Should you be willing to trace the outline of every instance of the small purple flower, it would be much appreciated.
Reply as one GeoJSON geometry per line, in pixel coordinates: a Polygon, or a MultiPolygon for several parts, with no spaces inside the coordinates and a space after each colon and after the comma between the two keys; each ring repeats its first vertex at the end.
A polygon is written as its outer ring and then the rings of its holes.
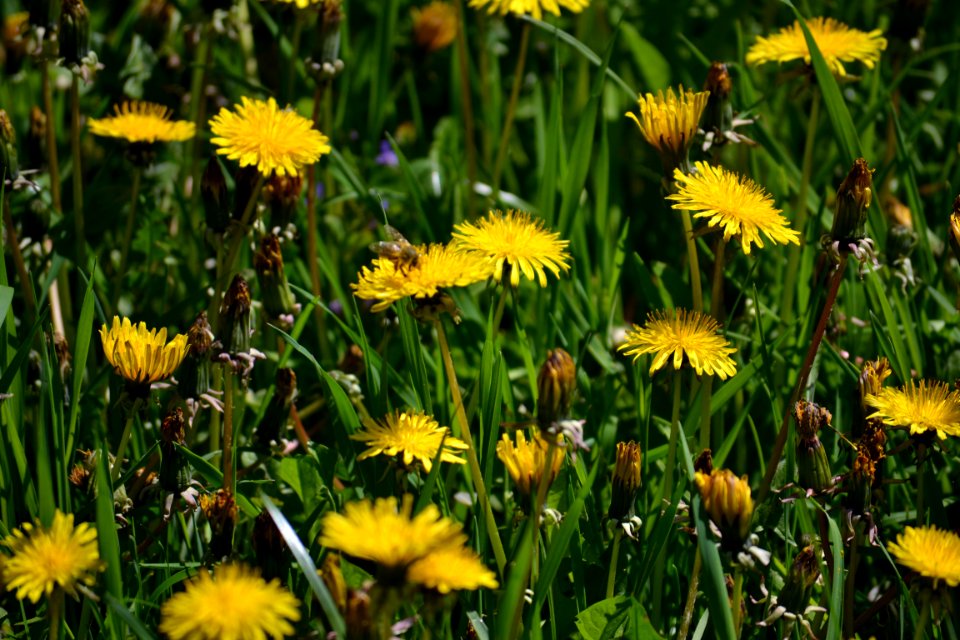
{"type": "Polygon", "coordinates": [[[375,160],[378,165],[393,167],[395,167],[399,164],[399,160],[390,143],[386,140],[382,140],[380,144],[380,152],[375,160]]]}

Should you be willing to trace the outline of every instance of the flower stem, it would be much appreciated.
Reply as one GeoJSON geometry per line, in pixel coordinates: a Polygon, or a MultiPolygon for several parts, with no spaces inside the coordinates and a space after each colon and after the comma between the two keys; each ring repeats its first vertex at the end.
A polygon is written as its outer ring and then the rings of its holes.
{"type": "Polygon", "coordinates": [[[474,185],[476,181],[477,169],[477,157],[473,108],[471,98],[468,53],[466,39],[464,13],[462,0],[456,0],[457,24],[457,31],[456,42],[460,84],[467,166],[468,187],[467,192],[467,214],[473,214],[474,185]]]}
{"type": "Polygon", "coordinates": [[[79,76],[75,72],[72,76],[71,91],[71,126],[72,174],[75,240],[76,242],[76,264],[82,268],[86,268],[86,252],[85,229],[83,210],[83,179],[81,166],[79,90],[79,76]]]}
{"type": "Polygon", "coordinates": [[[124,428],[118,448],[115,455],[114,464],[111,471],[111,485],[115,485],[120,476],[122,461],[127,449],[134,422],[142,403],[141,399],[137,398],[128,413],[124,428]]]}
{"type": "Polygon", "coordinates": [[[703,312],[703,299],[701,277],[698,255],[695,240],[693,234],[691,215],[689,211],[683,210],[681,216],[688,255],[693,303],[694,311],[703,312]]]}
{"type": "Polygon", "coordinates": [[[687,598],[682,617],[680,629],[677,638],[680,640],[685,640],[688,634],[691,625],[698,592],[699,582],[699,576],[702,566],[702,557],[698,549],[697,550],[689,585],[687,598]]]}
{"type": "Polygon", "coordinates": [[[611,551],[611,556],[607,581],[606,598],[612,598],[614,595],[619,553],[621,541],[624,533],[622,529],[618,525],[614,538],[611,551]]]}
{"type": "MultiPolygon", "coordinates": [[[[725,250],[727,242],[722,234],[718,234],[715,250],[714,271],[711,292],[711,314],[718,322],[722,320],[722,311],[723,273],[725,258],[725,250]]],[[[709,448],[711,444],[710,440],[712,416],[710,411],[712,396],[713,377],[709,376],[702,382],[701,405],[700,443],[701,449],[709,448]]]]}
{"type": "Polygon", "coordinates": [[[256,210],[258,199],[265,181],[265,176],[260,174],[238,225],[234,228],[222,264],[218,265],[215,292],[208,314],[211,317],[217,317],[213,314],[218,313],[224,288],[232,274],[234,265],[247,234],[247,229],[256,210]]]}
{"type": "Polygon", "coordinates": [[[291,103],[294,101],[294,90],[297,71],[297,63],[299,56],[299,52],[302,35],[304,19],[302,10],[294,9],[294,26],[291,38],[291,55],[288,64],[288,70],[289,74],[287,80],[286,91],[287,101],[291,103]]]}
{"type": "Polygon", "coordinates": [[[850,547],[849,558],[849,565],[845,579],[844,592],[843,625],[844,630],[843,637],[848,638],[854,638],[855,623],[855,579],[859,561],[859,547],[862,541],[862,534],[858,525],[857,527],[850,547]]]}
{"type": "Polygon", "coordinates": [[[822,308],[817,326],[811,338],[810,344],[794,390],[784,415],[771,456],[767,463],[765,474],[758,495],[756,502],[759,503],[763,501],[770,489],[775,472],[783,453],[787,438],[790,416],[792,415],[794,406],[801,396],[806,386],[811,369],[824,335],[827,323],[832,311],[846,267],[847,256],[844,252],[833,273],[826,299],[822,308]]]}
{"type": "Polygon", "coordinates": [[[138,201],[142,169],[138,166],[134,166],[132,178],[130,204],[128,210],[126,225],[121,253],[120,265],[119,269],[114,277],[114,300],[119,301],[123,277],[126,271],[130,248],[132,243],[136,217],[136,209],[138,201]]]}
{"type": "Polygon", "coordinates": [[[734,572],[734,581],[732,599],[732,607],[734,630],[735,637],[739,638],[741,633],[742,615],[741,607],[742,603],[743,581],[743,570],[738,566],[734,572]]]}
{"type": "Polygon", "coordinates": [[[924,481],[926,462],[926,445],[920,443],[917,448],[918,461],[917,464],[917,493],[916,508],[917,512],[916,516],[917,522],[917,526],[923,526],[925,522],[925,479],[924,481]]]}
{"type": "Polygon", "coordinates": [[[914,636],[914,640],[923,640],[926,635],[926,629],[930,620],[932,607],[929,599],[929,595],[922,597],[920,618],[918,621],[914,636]]]}
{"type": "MultiPolygon", "coordinates": [[[[679,421],[681,394],[681,376],[679,370],[675,370],[673,374],[673,404],[671,420],[671,429],[668,448],[668,454],[664,476],[661,505],[672,498],[674,469],[675,465],[677,442],[680,428],[679,421]]],[[[664,577],[666,554],[660,554],[657,558],[654,570],[653,592],[654,598],[653,610],[659,618],[662,614],[662,609],[661,605],[663,593],[662,585],[664,577]]]]}
{"type": "Polygon", "coordinates": [[[41,65],[41,77],[44,108],[46,119],[46,135],[48,162],[48,170],[50,178],[50,188],[53,207],[58,213],[62,212],[62,204],[56,136],[56,121],[53,106],[52,87],[50,77],[50,61],[43,61],[41,65]]]}
{"type": "Polygon", "coordinates": [[[523,23],[520,45],[511,93],[499,144],[493,172],[491,187],[491,197],[495,200],[498,196],[501,177],[509,143],[518,100],[523,81],[523,77],[530,37],[531,25],[528,21],[523,23]]]}
{"type": "Polygon", "coordinates": [[[503,284],[501,293],[494,315],[492,328],[494,335],[498,335],[501,324],[505,308],[505,304],[509,293],[508,285],[503,284]]]}
{"type": "Polygon", "coordinates": [[[434,322],[456,414],[461,427],[461,434],[455,434],[462,438],[468,446],[466,451],[469,470],[481,509],[484,513],[485,525],[487,532],[496,560],[500,576],[503,577],[506,565],[506,557],[486,490],[475,447],[469,427],[457,379],[444,328],[441,320],[437,318],[434,322]]]}
{"type": "Polygon", "coordinates": [[[224,381],[224,398],[222,467],[223,465],[223,488],[232,495],[234,494],[234,459],[233,444],[234,382],[234,372],[231,364],[226,364],[223,369],[224,381]]]}
{"type": "MultiPolygon", "coordinates": [[[[312,163],[307,169],[307,253],[312,292],[318,298],[321,294],[321,279],[319,263],[317,259],[318,249],[318,229],[316,205],[317,193],[316,194],[318,166],[312,163]]],[[[317,83],[313,99],[313,109],[312,118],[315,128],[319,128],[320,110],[325,91],[330,85],[330,79],[317,83]]],[[[315,325],[319,344],[323,345],[326,337],[324,329],[325,320],[323,310],[319,304],[314,307],[315,325]]]]}
{"type": "Polygon", "coordinates": [[[63,590],[57,586],[50,595],[48,603],[48,614],[50,626],[48,640],[57,640],[59,639],[64,597],[63,590]]]}
{"type": "Polygon", "coordinates": [[[15,226],[12,217],[9,200],[9,193],[5,192],[3,196],[3,219],[7,235],[7,242],[10,247],[18,277],[20,281],[25,304],[28,312],[28,318],[32,321],[36,316],[36,300],[34,292],[19,244],[15,226]]]}

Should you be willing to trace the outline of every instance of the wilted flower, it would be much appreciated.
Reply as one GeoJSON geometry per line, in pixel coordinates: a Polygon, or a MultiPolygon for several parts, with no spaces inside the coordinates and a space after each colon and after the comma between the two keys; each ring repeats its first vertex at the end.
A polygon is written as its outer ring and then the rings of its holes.
{"type": "Polygon", "coordinates": [[[613,520],[622,521],[630,518],[634,512],[636,497],[640,486],[641,476],[641,448],[636,442],[617,442],[616,460],[612,482],[612,495],[608,515],[613,520]]]}
{"type": "Polygon", "coordinates": [[[576,389],[576,365],[568,352],[561,348],[549,350],[537,378],[537,420],[541,429],[549,429],[553,423],[567,417],[576,389]]]}

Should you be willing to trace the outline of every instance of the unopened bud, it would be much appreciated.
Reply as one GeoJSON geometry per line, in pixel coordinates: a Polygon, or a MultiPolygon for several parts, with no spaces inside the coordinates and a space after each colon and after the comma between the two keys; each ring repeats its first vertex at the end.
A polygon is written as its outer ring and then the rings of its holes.
{"type": "Polygon", "coordinates": [[[798,617],[802,617],[810,599],[811,590],[820,575],[819,563],[816,554],[815,548],[811,545],[806,547],[795,556],[789,572],[786,577],[783,588],[777,598],[777,605],[784,608],[788,612],[798,617]]]}
{"type": "Polygon", "coordinates": [[[955,257],[960,261],[960,194],[954,199],[953,209],[949,217],[948,237],[949,243],[955,257]]]}
{"type": "Polygon", "coordinates": [[[204,310],[197,317],[187,332],[188,352],[178,372],[179,390],[184,397],[195,399],[208,392],[210,388],[210,353],[214,336],[204,310]]]}
{"type": "Polygon", "coordinates": [[[284,175],[274,174],[265,184],[263,188],[265,199],[270,209],[270,227],[283,229],[292,221],[301,197],[303,182],[302,174],[294,175],[284,175]]]}
{"type": "Polygon", "coordinates": [[[799,483],[803,488],[817,492],[825,491],[833,486],[833,478],[825,449],[818,436],[820,429],[831,424],[832,416],[828,410],[811,402],[801,401],[796,403],[794,416],[796,420],[798,438],[796,448],[799,483]]]}
{"type": "Polygon", "coordinates": [[[640,446],[634,442],[617,442],[616,464],[613,475],[611,503],[608,512],[608,516],[615,521],[622,521],[630,518],[634,514],[635,503],[641,480],[641,464],[642,456],[640,446]]]}
{"type": "Polygon", "coordinates": [[[261,292],[263,308],[270,317],[279,318],[293,314],[296,309],[296,303],[285,274],[280,242],[277,236],[271,234],[262,238],[259,250],[254,255],[253,262],[261,292]]]}
{"type": "Polygon", "coordinates": [[[212,533],[210,544],[210,551],[212,556],[217,559],[229,556],[232,551],[232,542],[233,534],[238,518],[238,507],[232,494],[224,489],[219,489],[216,493],[203,495],[200,499],[200,507],[210,525],[212,533]]]}
{"type": "Polygon", "coordinates": [[[29,127],[24,142],[24,150],[28,166],[41,167],[45,165],[47,156],[46,149],[46,117],[42,109],[37,105],[32,105],[30,112],[29,127]]]}
{"type": "Polygon", "coordinates": [[[414,39],[419,47],[430,53],[443,49],[450,45],[456,37],[459,23],[456,9],[451,3],[435,0],[421,9],[417,8],[412,9],[414,39]]]}
{"type": "Polygon", "coordinates": [[[296,375],[292,369],[286,368],[281,368],[277,370],[275,382],[275,391],[269,403],[266,411],[254,434],[254,443],[263,448],[267,448],[279,441],[282,434],[286,429],[289,421],[291,410],[297,391],[297,382],[296,375]]]}
{"type": "Polygon", "coordinates": [[[202,176],[200,187],[207,227],[216,233],[224,233],[230,220],[230,205],[225,177],[216,156],[212,156],[209,160],[202,176]]]}
{"type": "MultiPolygon", "coordinates": [[[[733,108],[730,98],[733,86],[732,79],[726,65],[720,62],[713,62],[710,67],[703,90],[710,92],[702,120],[704,130],[722,133],[733,129],[733,108]]],[[[718,140],[726,140],[721,135],[718,140]]]]}
{"type": "Polygon", "coordinates": [[[714,469],[709,475],[699,472],[695,473],[695,484],[699,490],[704,509],[722,534],[724,547],[735,550],[747,539],[754,507],[747,475],[738,478],[732,471],[725,469],[714,469]]]}
{"type": "Polygon", "coordinates": [[[19,164],[16,143],[16,136],[12,124],[6,111],[0,108],[0,181],[11,180],[15,180],[19,175],[19,164]]]}
{"type": "Polygon", "coordinates": [[[182,409],[177,407],[163,418],[160,429],[160,441],[161,461],[159,475],[159,481],[161,486],[165,491],[173,493],[181,493],[189,484],[189,467],[186,459],[178,445],[182,445],[185,440],[185,429],[186,423],[182,409]]]}
{"type": "Polygon", "coordinates": [[[80,65],[82,61],[89,53],[89,13],[82,0],[62,0],[62,5],[60,17],[59,51],[67,66],[80,65]]]}
{"type": "Polygon", "coordinates": [[[252,544],[257,563],[265,580],[282,579],[289,564],[289,549],[282,535],[268,511],[264,510],[255,518],[252,534],[252,544]]]}
{"type": "Polygon", "coordinates": [[[546,359],[539,372],[537,380],[538,395],[537,402],[537,422],[541,429],[549,429],[552,424],[567,417],[576,389],[576,365],[568,352],[561,348],[548,351],[546,359]]]}
{"type": "Polygon", "coordinates": [[[337,607],[341,612],[345,613],[347,604],[347,586],[341,570],[341,560],[339,555],[335,553],[328,553],[324,559],[319,572],[324,583],[337,607]]]}
{"type": "Polygon", "coordinates": [[[864,158],[858,158],[837,191],[836,202],[836,209],[831,234],[833,241],[838,241],[842,243],[861,240],[865,237],[865,226],[870,205],[872,201],[872,171],[864,158]]]}
{"type": "Polygon", "coordinates": [[[872,460],[867,449],[857,446],[855,450],[855,457],[850,471],[846,477],[846,490],[843,501],[844,506],[854,514],[862,514],[869,511],[872,503],[872,494],[876,471],[876,462],[872,460]]]}
{"type": "Polygon", "coordinates": [[[245,279],[238,273],[233,279],[230,286],[224,296],[220,309],[219,338],[224,352],[234,355],[249,352],[250,348],[250,339],[253,333],[252,300],[249,287],[245,279]]]}

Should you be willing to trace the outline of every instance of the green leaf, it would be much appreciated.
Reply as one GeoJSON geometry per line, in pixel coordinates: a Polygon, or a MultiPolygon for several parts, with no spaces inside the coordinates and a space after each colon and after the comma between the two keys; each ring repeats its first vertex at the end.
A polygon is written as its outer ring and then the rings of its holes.
{"type": "Polygon", "coordinates": [[[633,596],[619,596],[600,601],[581,612],[575,619],[577,629],[584,640],[606,640],[612,638],[630,638],[636,640],[651,640],[663,638],[653,627],[645,610],[633,596]],[[639,621],[638,625],[633,621],[639,621]]]}

